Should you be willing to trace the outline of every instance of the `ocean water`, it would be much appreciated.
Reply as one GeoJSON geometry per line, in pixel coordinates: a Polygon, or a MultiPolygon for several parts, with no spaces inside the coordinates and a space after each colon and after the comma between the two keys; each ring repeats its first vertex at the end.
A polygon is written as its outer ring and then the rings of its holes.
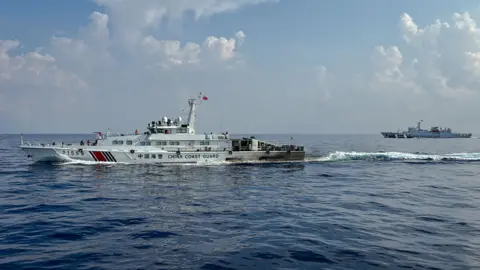
{"type": "MultiPolygon", "coordinates": [[[[480,269],[480,139],[386,139],[376,135],[293,135],[293,142],[307,146],[308,158],[305,162],[231,165],[226,164],[166,166],[116,164],[107,166],[92,163],[32,164],[19,149],[19,136],[0,135],[0,269],[480,269]]],[[[43,141],[78,141],[91,135],[26,135],[25,139],[43,141]]],[[[256,135],[257,138],[290,142],[290,135],[256,135]]]]}

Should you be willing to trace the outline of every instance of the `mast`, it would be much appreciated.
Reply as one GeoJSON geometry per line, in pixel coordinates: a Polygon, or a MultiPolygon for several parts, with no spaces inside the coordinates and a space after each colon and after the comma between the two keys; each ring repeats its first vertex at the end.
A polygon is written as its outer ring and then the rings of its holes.
{"type": "Polygon", "coordinates": [[[196,117],[195,113],[196,107],[196,99],[189,99],[188,101],[190,108],[189,114],[188,116],[189,134],[195,134],[195,127],[196,117]]]}
{"type": "Polygon", "coordinates": [[[421,130],[420,125],[422,124],[420,123],[424,121],[423,120],[419,120],[421,121],[417,122],[417,129],[420,130],[421,130]]]}

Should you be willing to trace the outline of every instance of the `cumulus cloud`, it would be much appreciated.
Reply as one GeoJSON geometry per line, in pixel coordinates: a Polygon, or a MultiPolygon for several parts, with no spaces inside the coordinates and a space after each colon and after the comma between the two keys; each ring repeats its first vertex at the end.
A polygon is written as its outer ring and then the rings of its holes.
{"type": "MultiPolygon", "coordinates": [[[[159,113],[154,104],[172,106],[172,102],[164,100],[186,95],[180,91],[197,92],[186,85],[193,86],[205,72],[213,72],[234,66],[239,60],[238,49],[245,40],[246,35],[242,30],[232,33],[233,37],[209,36],[199,41],[162,40],[154,36],[155,26],[162,23],[163,18],[175,18],[184,16],[186,12],[193,11],[197,18],[234,10],[246,5],[264,2],[256,0],[246,1],[144,1],[98,0],[98,4],[105,6],[108,13],[92,12],[88,24],[80,28],[75,36],[53,36],[50,43],[42,49],[30,52],[23,52],[19,40],[0,40],[0,95],[2,99],[0,111],[9,112],[1,116],[9,122],[17,123],[15,128],[25,130],[43,130],[41,125],[32,125],[31,120],[33,115],[41,115],[49,119],[64,119],[68,116],[73,118],[62,126],[53,124],[51,132],[74,128],[73,122],[85,122],[102,112],[108,115],[123,114],[130,98],[141,93],[148,96],[163,96],[156,102],[149,97],[144,104],[152,110],[148,113],[159,113]],[[112,94],[120,97],[116,106],[111,106],[112,94]],[[101,110],[107,103],[110,108],[101,110]],[[180,79],[187,75],[190,79],[180,79]]],[[[125,116],[126,121],[145,121],[145,119],[125,116]]],[[[116,122],[118,128],[123,128],[122,124],[116,122]]]]}
{"type": "MultiPolygon", "coordinates": [[[[413,121],[419,117],[444,123],[448,121],[457,123],[456,118],[468,119],[477,108],[480,101],[480,30],[476,22],[468,12],[454,13],[449,20],[443,21],[439,19],[426,26],[419,26],[415,20],[407,13],[400,14],[398,35],[402,38],[403,43],[388,45],[378,45],[373,47],[369,63],[362,65],[360,70],[353,74],[334,74],[349,81],[359,77],[355,84],[349,84],[349,89],[341,93],[331,92],[333,98],[338,95],[346,99],[354,99],[356,108],[364,123],[375,120],[371,128],[378,128],[378,122],[392,122],[392,120],[407,117],[413,121]]],[[[346,86],[338,81],[329,87],[337,89],[346,86]]],[[[340,107],[350,102],[344,101],[334,106],[340,107]]],[[[324,67],[321,71],[328,70],[324,67]]]]}
{"type": "Polygon", "coordinates": [[[480,30],[477,26],[475,21],[468,12],[453,14],[450,21],[437,20],[433,23],[421,28],[410,15],[405,13],[400,16],[399,24],[400,34],[406,43],[390,46],[378,45],[373,48],[370,66],[365,69],[371,72],[362,74],[366,77],[366,85],[356,87],[364,87],[367,91],[380,92],[401,92],[405,95],[427,95],[444,99],[463,99],[480,94],[480,64],[479,60],[480,50],[480,30]]]}
{"type": "MultiPolygon", "coordinates": [[[[55,58],[48,54],[42,54],[36,51],[30,52],[20,56],[11,56],[9,53],[20,46],[20,42],[15,40],[0,40],[0,82],[6,83],[25,84],[39,85],[48,84],[59,88],[63,88],[67,86],[71,87],[86,88],[87,84],[73,74],[70,74],[58,68],[55,62],[55,58]]],[[[7,91],[7,89],[2,87],[3,91],[7,91]]]]}
{"type": "Polygon", "coordinates": [[[150,30],[156,28],[164,22],[180,20],[184,17],[192,13],[196,20],[221,13],[234,11],[246,6],[269,2],[276,2],[279,0],[164,0],[160,1],[154,0],[140,0],[136,1],[118,0],[95,0],[98,4],[106,8],[112,19],[112,26],[118,34],[117,38],[121,40],[122,44],[128,47],[133,46],[150,30]]]}
{"type": "MultiPolygon", "coordinates": [[[[357,111],[345,117],[343,127],[355,116],[360,121],[372,121],[373,126],[378,118],[396,115],[448,117],[449,112],[439,112],[435,108],[456,105],[456,115],[471,113],[480,100],[480,29],[469,13],[454,13],[447,21],[437,20],[426,26],[421,26],[408,13],[400,14],[398,35],[403,41],[398,44],[383,44],[372,47],[370,62],[354,63],[348,69],[361,68],[350,73],[346,70],[336,71],[326,63],[317,67],[292,65],[283,61],[281,54],[267,65],[261,64],[255,66],[250,62],[263,61],[262,57],[243,57],[242,46],[251,39],[240,29],[235,29],[229,34],[210,33],[194,40],[186,36],[179,40],[165,38],[160,28],[171,22],[176,22],[188,17],[199,20],[224,12],[232,12],[251,5],[272,2],[277,0],[95,0],[105,12],[92,12],[87,23],[72,35],[53,36],[49,43],[36,50],[24,51],[20,40],[0,40],[0,119],[17,131],[80,132],[86,127],[96,130],[105,128],[105,119],[112,119],[107,127],[120,130],[146,121],[145,116],[180,110],[186,99],[197,92],[216,93],[209,106],[203,108],[208,128],[218,122],[236,121],[245,124],[245,118],[250,119],[247,129],[257,130],[259,125],[264,128],[278,128],[278,117],[294,122],[298,130],[305,128],[302,122],[294,120],[307,117],[305,111],[315,107],[311,114],[332,117],[338,112],[357,111]],[[271,114],[272,121],[257,120],[256,111],[244,109],[258,107],[271,114]],[[35,121],[39,117],[51,121],[35,121]],[[248,104],[237,102],[248,99],[248,104]]],[[[342,121],[335,121],[340,128],[342,121]]]]}
{"type": "Polygon", "coordinates": [[[174,66],[189,65],[196,65],[204,63],[219,62],[231,60],[237,56],[238,42],[243,42],[245,36],[241,30],[235,34],[236,38],[231,38],[211,36],[205,38],[204,42],[200,44],[192,42],[187,42],[182,46],[181,42],[176,40],[159,40],[150,35],[143,38],[140,44],[143,51],[145,51],[148,56],[153,56],[158,62],[153,64],[165,68],[169,68],[174,66]]]}
{"type": "Polygon", "coordinates": [[[406,42],[404,50],[410,54],[411,63],[404,62],[400,48],[395,46],[390,48],[390,52],[383,51],[382,47],[376,47],[374,54],[378,56],[376,61],[383,61],[384,66],[378,66],[375,75],[375,79],[389,80],[410,89],[414,89],[418,94],[422,91],[448,99],[454,98],[461,99],[474,94],[479,94],[478,65],[475,65],[478,61],[477,55],[480,50],[480,30],[476,25],[475,21],[468,12],[453,14],[450,21],[444,21],[437,20],[433,23],[424,27],[419,27],[412,17],[405,13],[401,15],[400,24],[401,34],[406,42]]]}
{"type": "Polygon", "coordinates": [[[193,12],[196,19],[203,17],[208,17],[220,13],[234,11],[245,6],[259,4],[265,2],[276,2],[279,0],[164,0],[160,1],[154,0],[140,0],[136,1],[120,0],[96,0],[97,3],[111,10],[111,13],[115,16],[124,14],[128,14],[129,20],[138,26],[148,27],[159,23],[164,17],[175,18],[180,18],[184,16],[186,12],[193,12]]]}

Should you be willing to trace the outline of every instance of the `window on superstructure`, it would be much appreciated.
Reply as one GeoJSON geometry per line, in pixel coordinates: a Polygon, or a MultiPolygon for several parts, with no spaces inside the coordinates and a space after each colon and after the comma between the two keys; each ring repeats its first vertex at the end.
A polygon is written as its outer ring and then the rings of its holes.
{"type": "Polygon", "coordinates": [[[117,143],[117,140],[113,140],[112,143],[113,145],[117,145],[118,141],[117,143]]]}
{"type": "Polygon", "coordinates": [[[174,144],[176,145],[180,145],[179,141],[175,141],[174,144]]]}
{"type": "Polygon", "coordinates": [[[156,154],[151,154],[151,158],[154,159],[156,158],[156,154]]]}
{"type": "Polygon", "coordinates": [[[162,145],[162,141],[156,141],[156,145],[159,146],[161,146],[162,145]]]}
{"type": "Polygon", "coordinates": [[[127,142],[126,140],[126,145],[132,145],[133,143],[133,141],[128,140],[127,142]]]}
{"type": "Polygon", "coordinates": [[[175,144],[172,140],[171,142],[170,140],[169,145],[175,145],[175,144]]]}
{"type": "Polygon", "coordinates": [[[149,141],[145,143],[147,144],[145,145],[151,145],[151,142],[149,141]]]}
{"type": "Polygon", "coordinates": [[[145,146],[145,142],[140,142],[141,147],[142,146],[145,146]]]}
{"type": "Polygon", "coordinates": [[[123,141],[121,140],[117,142],[119,143],[117,144],[122,145],[123,143],[123,141]]]}
{"type": "Polygon", "coordinates": [[[149,154],[145,154],[144,157],[145,159],[149,159],[150,157],[150,155],[149,154]]]}

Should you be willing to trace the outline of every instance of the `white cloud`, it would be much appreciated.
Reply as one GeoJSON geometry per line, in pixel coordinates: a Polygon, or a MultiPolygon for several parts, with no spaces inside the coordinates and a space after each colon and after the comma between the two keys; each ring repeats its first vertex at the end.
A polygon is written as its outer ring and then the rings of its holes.
{"type": "Polygon", "coordinates": [[[419,27],[412,17],[405,13],[401,15],[400,22],[401,35],[406,43],[388,47],[379,45],[374,47],[371,59],[371,69],[371,74],[364,74],[368,80],[367,85],[356,87],[365,87],[367,91],[384,92],[407,95],[430,95],[430,98],[451,99],[469,99],[474,95],[478,96],[480,92],[479,68],[480,43],[480,30],[476,25],[476,21],[466,12],[462,14],[454,13],[450,22],[443,22],[439,20],[425,27],[419,27]]]}
{"type": "Polygon", "coordinates": [[[235,35],[239,42],[239,45],[241,45],[244,41],[246,37],[245,33],[242,31],[238,31],[235,35]]]}
{"type": "Polygon", "coordinates": [[[166,20],[173,21],[180,20],[189,13],[193,13],[195,19],[205,18],[219,13],[230,12],[234,11],[246,6],[258,4],[266,2],[276,2],[279,0],[164,0],[160,1],[156,0],[139,0],[135,1],[123,0],[95,0],[98,4],[105,7],[112,20],[112,27],[117,33],[115,40],[119,39],[127,48],[135,45],[149,30],[154,29],[166,20]]]}
{"type": "Polygon", "coordinates": [[[464,67],[466,71],[472,75],[472,78],[471,78],[473,82],[478,81],[480,80],[480,52],[465,52],[465,65],[464,67]]]}
{"type": "Polygon", "coordinates": [[[137,26],[148,27],[159,23],[164,17],[175,18],[180,18],[184,16],[186,12],[193,12],[196,19],[203,17],[208,17],[220,13],[234,11],[244,6],[259,4],[265,2],[277,2],[277,0],[164,0],[160,1],[156,0],[139,0],[135,1],[123,0],[96,0],[97,3],[109,9],[112,14],[116,15],[128,14],[129,22],[136,22],[137,26]]]}
{"type": "MultiPolygon", "coordinates": [[[[20,46],[20,42],[15,40],[0,40],[0,83],[27,84],[38,86],[45,85],[50,85],[59,88],[75,88],[84,89],[88,87],[87,84],[75,75],[64,71],[57,67],[55,58],[48,54],[42,54],[36,51],[30,52],[23,55],[11,56],[9,53],[20,46]]],[[[6,91],[9,89],[2,87],[1,90],[6,91]]]]}
{"type": "Polygon", "coordinates": [[[437,19],[434,23],[423,28],[419,27],[411,17],[407,14],[402,15],[400,24],[403,36],[406,41],[406,51],[411,51],[415,60],[415,65],[403,65],[398,67],[405,72],[410,72],[416,75],[408,79],[410,83],[418,85],[424,91],[438,95],[444,98],[456,98],[458,99],[467,98],[473,94],[477,95],[480,93],[478,89],[480,85],[478,80],[474,79],[476,73],[475,62],[475,56],[480,50],[480,29],[477,28],[475,20],[471,18],[470,14],[466,12],[462,14],[456,13],[453,14],[450,22],[443,22],[437,19]]]}
{"type": "MultiPolygon", "coordinates": [[[[141,113],[158,113],[158,106],[167,106],[160,111],[178,109],[178,102],[186,102],[175,98],[193,94],[203,89],[195,89],[200,79],[208,73],[222,72],[231,68],[242,61],[238,51],[246,36],[242,30],[232,33],[233,37],[207,36],[204,40],[183,42],[176,40],[163,40],[154,36],[155,28],[166,18],[173,19],[180,18],[192,10],[197,18],[204,17],[227,11],[233,11],[243,6],[267,1],[252,0],[248,1],[147,1],[97,0],[99,4],[104,5],[109,13],[92,12],[87,25],[80,28],[74,36],[53,36],[50,44],[39,50],[23,53],[20,41],[14,40],[0,40],[0,95],[2,99],[0,110],[9,113],[3,115],[8,121],[17,123],[16,129],[29,130],[44,130],[44,126],[30,122],[34,115],[41,115],[48,119],[52,119],[49,132],[62,131],[78,127],[67,123],[82,122],[105,113],[109,115],[124,115],[132,98],[147,99],[139,103],[141,110],[135,114],[126,113],[125,121],[131,123],[145,120],[141,113]],[[66,117],[73,118],[62,126],[58,124],[66,117]],[[54,119],[61,121],[55,124],[54,119]],[[113,105],[113,99],[117,104],[113,105]]],[[[115,124],[120,130],[126,126],[118,120],[115,124]]],[[[104,128],[99,119],[98,127],[104,128]]],[[[83,130],[75,129],[71,132],[79,132],[83,130]]]]}
{"type": "MultiPolygon", "coordinates": [[[[377,130],[380,123],[391,123],[399,119],[408,117],[413,123],[419,116],[423,119],[428,119],[432,122],[458,124],[457,118],[470,119],[473,112],[478,112],[478,102],[480,102],[480,30],[475,21],[468,12],[454,13],[449,21],[437,20],[426,26],[419,26],[411,16],[405,13],[400,16],[399,25],[399,35],[405,42],[389,46],[379,45],[373,47],[370,63],[360,64],[361,69],[354,74],[335,73],[341,80],[335,80],[335,85],[331,85],[329,89],[349,89],[341,91],[330,91],[331,98],[338,100],[337,96],[344,99],[333,105],[339,108],[346,106],[351,110],[355,110],[365,124],[365,129],[377,130]],[[344,81],[353,81],[353,78],[361,78],[348,86],[344,81]],[[350,103],[349,98],[355,102],[350,103]]],[[[353,115],[339,120],[346,125],[353,115]]],[[[390,128],[398,128],[396,123],[390,128]]],[[[327,71],[324,66],[320,71],[327,71]]]]}
{"type": "MultiPolygon", "coordinates": [[[[331,118],[337,127],[348,126],[353,116],[360,121],[370,121],[377,129],[379,121],[392,121],[388,118],[398,114],[407,117],[454,117],[446,110],[438,111],[439,107],[453,107],[458,117],[475,111],[480,98],[480,32],[474,19],[467,13],[456,13],[447,21],[437,20],[426,26],[421,26],[407,13],[400,15],[398,36],[403,38],[403,43],[373,46],[369,63],[352,63],[351,67],[335,72],[334,66],[320,65],[313,69],[293,60],[286,62],[281,53],[276,58],[263,58],[262,51],[248,59],[242,53],[242,45],[251,39],[240,29],[234,29],[230,35],[219,35],[214,32],[195,40],[185,37],[181,40],[167,39],[156,30],[163,24],[190,16],[197,20],[221,13],[234,11],[247,6],[276,0],[137,0],[97,0],[98,4],[105,7],[105,13],[92,12],[88,23],[73,35],[52,37],[50,43],[30,52],[23,52],[22,45],[18,40],[0,40],[0,109],[2,122],[15,123],[15,130],[84,132],[85,127],[92,130],[105,128],[105,121],[112,119],[108,127],[121,130],[146,121],[145,115],[155,117],[159,114],[178,111],[185,103],[184,99],[200,91],[212,94],[209,107],[202,108],[208,120],[198,119],[210,128],[218,122],[247,121],[250,129],[283,128],[278,121],[294,122],[296,129],[306,128],[299,119],[320,121],[317,117],[331,118]],[[258,118],[258,112],[248,108],[260,108],[272,121],[258,118]],[[362,67],[349,75],[346,70],[362,67]],[[355,109],[355,114],[341,114],[355,109]],[[40,118],[48,121],[31,121],[40,118]],[[265,59],[272,61],[264,65],[265,59]],[[240,65],[248,60],[248,65],[240,65]]],[[[281,46],[271,42],[270,46],[281,46]]]]}
{"type": "Polygon", "coordinates": [[[204,43],[204,46],[210,50],[214,55],[218,56],[219,59],[224,60],[232,59],[235,55],[236,40],[232,38],[228,39],[223,37],[219,37],[221,38],[211,36],[206,39],[204,43]]]}
{"type": "MultiPolygon", "coordinates": [[[[205,39],[202,45],[192,42],[187,42],[182,46],[181,42],[176,40],[158,40],[150,35],[143,38],[141,42],[141,49],[145,51],[148,56],[152,56],[158,61],[152,64],[155,66],[160,66],[164,68],[169,68],[173,66],[190,65],[196,65],[206,63],[227,61],[233,59],[237,56],[237,41],[243,41],[245,37],[244,34],[236,38],[230,38],[210,36],[205,39]]],[[[243,31],[238,31],[236,36],[243,31]]]]}

